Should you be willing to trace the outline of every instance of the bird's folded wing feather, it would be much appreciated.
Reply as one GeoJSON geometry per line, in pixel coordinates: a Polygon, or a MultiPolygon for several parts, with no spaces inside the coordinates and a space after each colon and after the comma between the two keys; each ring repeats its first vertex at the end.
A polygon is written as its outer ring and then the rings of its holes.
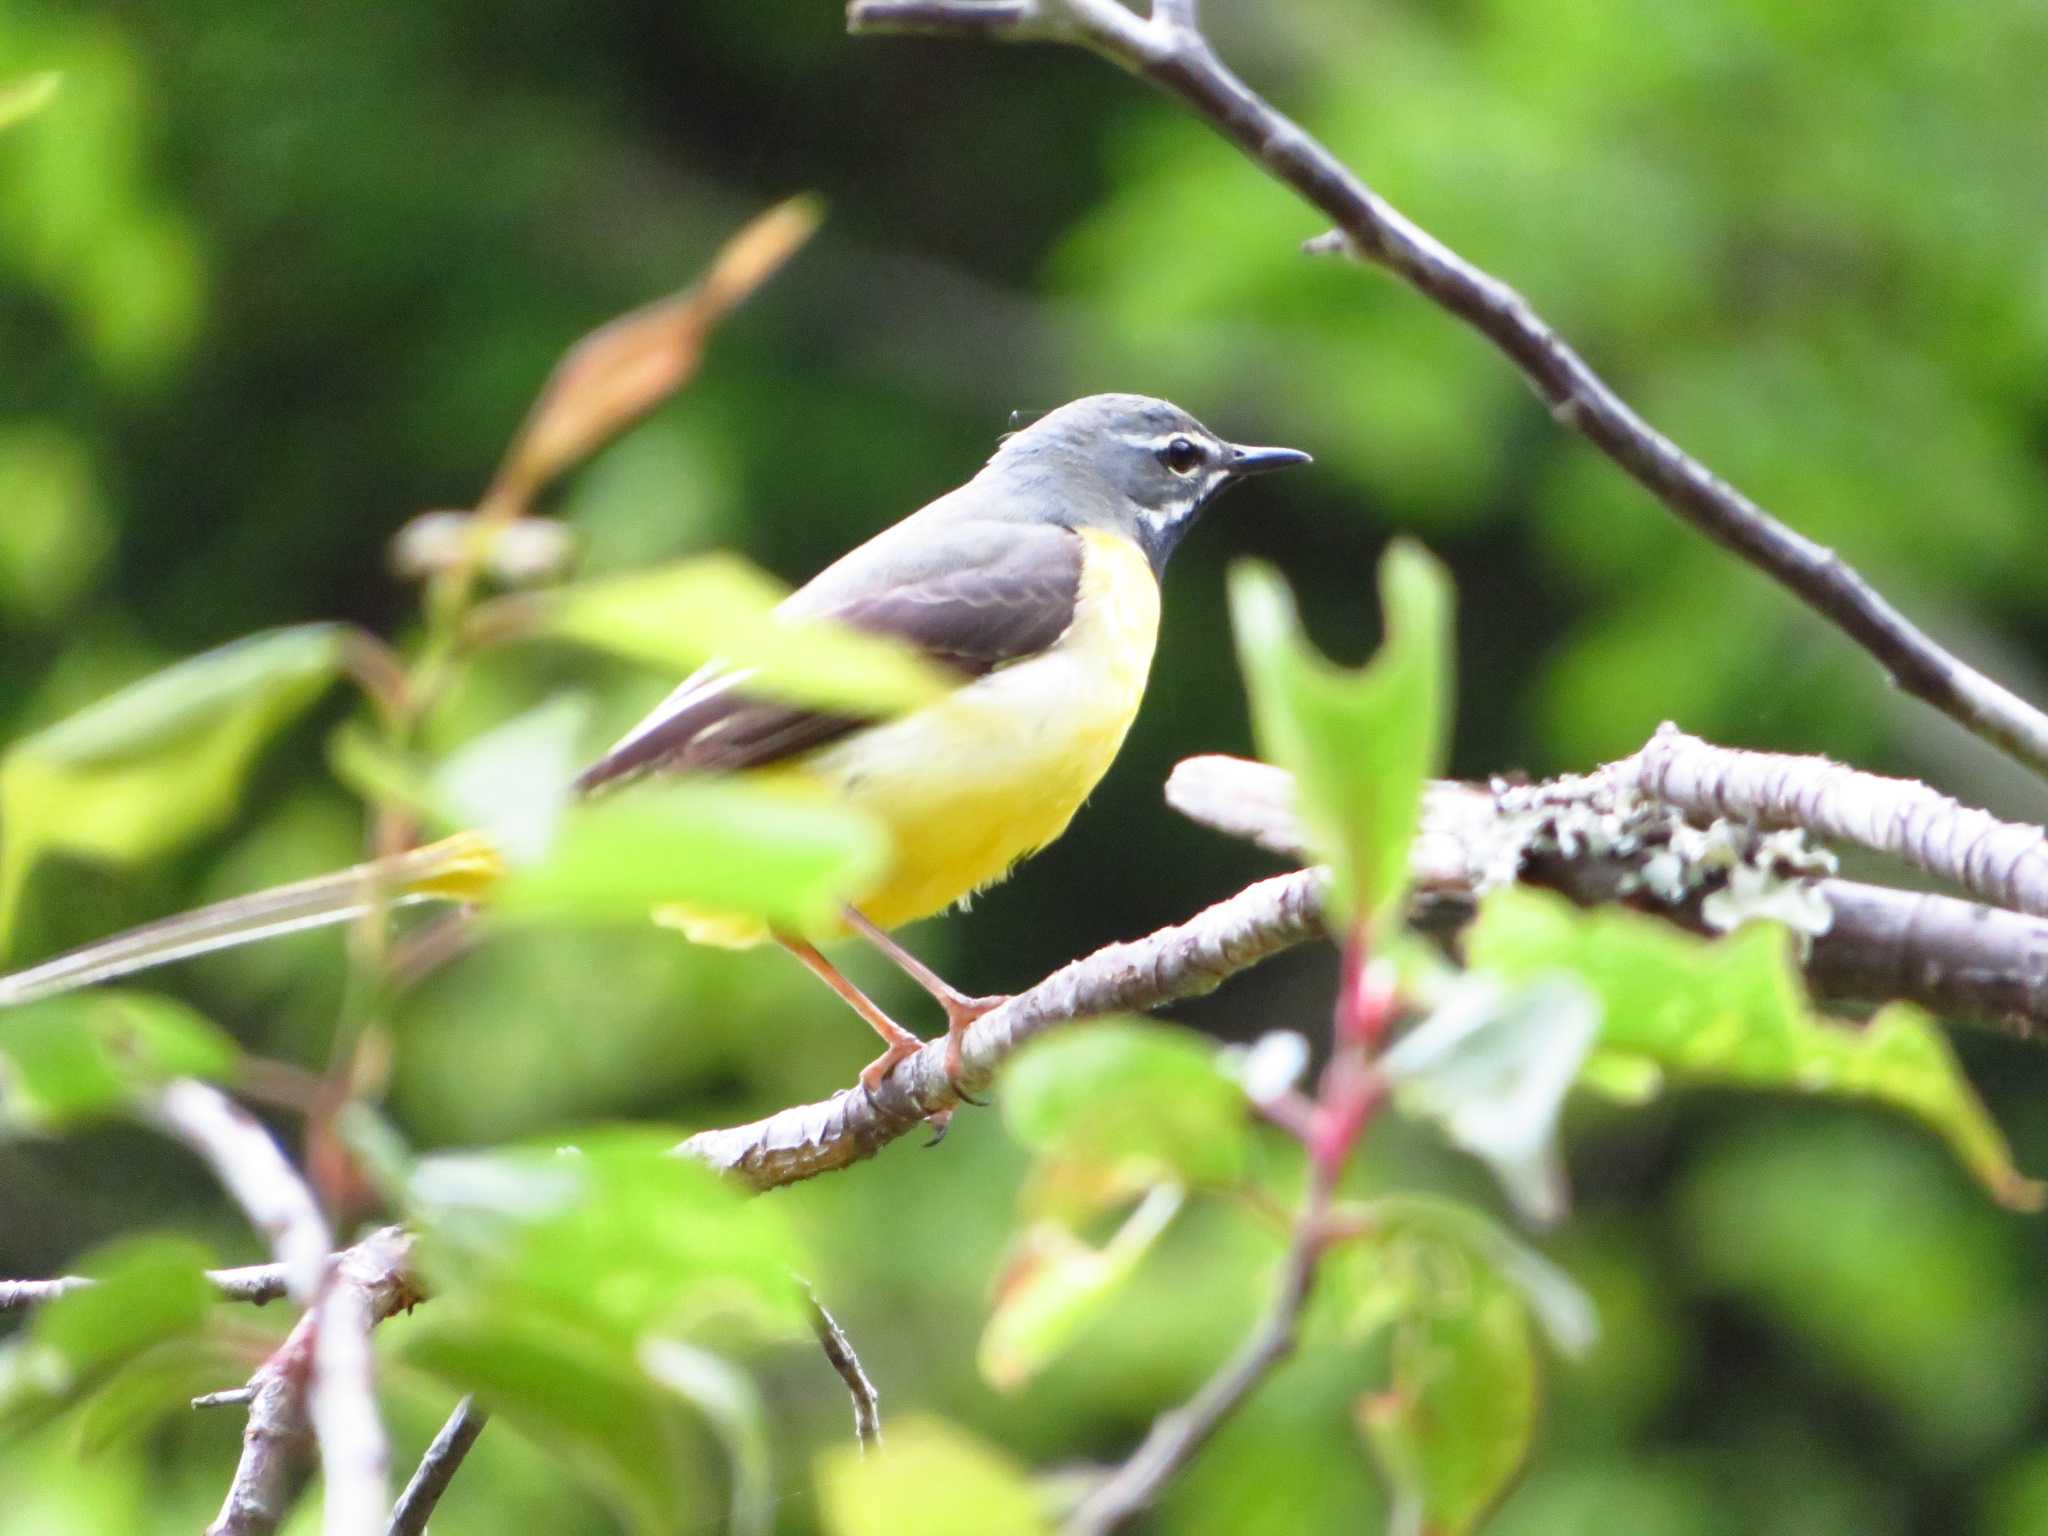
{"type": "MultiPolygon", "coordinates": [[[[788,599],[790,613],[834,619],[851,627],[904,639],[966,681],[1050,648],[1073,623],[1081,585],[1083,540],[1062,526],[965,521],[905,524],[856,550],[788,599]]],[[[822,746],[870,722],[865,718],[780,703],[746,691],[747,673],[711,664],[687,680],[645,720],[577,779],[585,792],[649,773],[725,773],[777,763],[822,746]]]]}

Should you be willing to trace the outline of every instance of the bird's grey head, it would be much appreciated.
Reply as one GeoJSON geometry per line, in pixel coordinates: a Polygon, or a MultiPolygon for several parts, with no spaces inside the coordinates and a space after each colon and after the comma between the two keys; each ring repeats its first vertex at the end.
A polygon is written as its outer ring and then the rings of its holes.
{"type": "Polygon", "coordinates": [[[1290,449],[1241,446],[1220,438],[1179,407],[1161,399],[1129,394],[1099,394],[1071,401],[1007,437],[982,474],[997,481],[1007,498],[1033,519],[1079,527],[1103,527],[1130,537],[1144,549],[1157,572],[1201,511],[1222,492],[1248,475],[1311,461],[1308,454],[1290,449]]]}

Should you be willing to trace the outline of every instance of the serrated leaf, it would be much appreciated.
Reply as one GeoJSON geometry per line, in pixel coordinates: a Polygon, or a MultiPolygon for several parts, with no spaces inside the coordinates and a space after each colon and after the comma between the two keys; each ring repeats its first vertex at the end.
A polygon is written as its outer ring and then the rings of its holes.
{"type": "Polygon", "coordinates": [[[981,1339],[977,1360],[983,1377],[1001,1392],[1019,1389],[1070,1346],[1129,1280],[1180,1207],[1184,1192],[1176,1185],[1154,1186],[1107,1244],[1098,1250],[1056,1223],[1040,1223],[1027,1229],[1015,1244],[998,1281],[995,1304],[981,1339]]]}
{"type": "Polygon", "coordinates": [[[854,1446],[838,1446],[819,1459],[817,1479],[824,1530],[831,1536],[1051,1536],[1052,1530],[1023,1467],[1004,1453],[940,1419],[912,1417],[892,1422],[882,1452],[864,1457],[854,1446]]]}
{"type": "Polygon", "coordinates": [[[750,1199],[703,1166],[673,1154],[680,1132],[613,1128],[575,1135],[560,1142],[421,1158],[408,1175],[402,1197],[419,1233],[418,1259],[430,1291],[494,1311],[559,1310],[634,1347],[651,1334],[694,1337],[714,1328],[722,1339],[740,1325],[778,1334],[802,1332],[809,1315],[792,1273],[800,1267],[797,1245],[775,1207],[750,1199]]]}
{"type": "Polygon", "coordinates": [[[93,1455],[119,1443],[143,1438],[167,1419],[190,1416],[192,1398],[245,1380],[255,1369],[249,1348],[200,1331],[164,1339],[115,1366],[77,1406],[76,1435],[79,1450],[93,1455]]]}
{"type": "Polygon", "coordinates": [[[1752,924],[1716,941],[1697,938],[1646,916],[1615,909],[1582,912],[1556,896],[1512,887],[1489,895],[1466,941],[1472,968],[1514,979],[1561,971],[1579,979],[1603,1004],[1599,1049],[1656,1065],[1670,1082],[1731,1084],[1864,1100],[1907,1114],[1936,1133],[2000,1203],[2019,1209],[2040,1209],[2044,1187],[2018,1174],[2004,1137],[1969,1084],[1939,1026],[1918,1007],[1893,1003],[1859,1027],[1830,1020],[1812,1010],[1798,973],[1790,934],[1773,924],[1752,924]]]}
{"type": "Polygon", "coordinates": [[[712,1426],[723,1444],[732,1472],[732,1513],[728,1528],[737,1536],[766,1536],[774,1524],[771,1461],[766,1409],[752,1380],[730,1362],[706,1350],[674,1339],[651,1339],[641,1347],[640,1362],[651,1377],[697,1408],[712,1426]]]}
{"type": "Polygon", "coordinates": [[[799,617],[779,611],[788,589],[745,561],[728,554],[711,554],[633,574],[565,586],[541,598],[519,600],[538,605],[538,632],[684,673],[714,659],[746,675],[746,691],[792,703],[854,714],[884,716],[929,703],[958,686],[961,676],[931,662],[905,642],[822,619],[799,617]]]}
{"type": "Polygon", "coordinates": [[[1385,1053],[1381,1064],[1403,1113],[1436,1121],[1451,1142],[1487,1162],[1524,1217],[1547,1223],[1564,1214],[1565,1190],[1556,1144],[1558,1117],[1599,1029],[1599,1003],[1570,977],[1544,977],[1511,988],[1484,976],[1468,976],[1447,989],[1435,1010],[1385,1053]]]}
{"type": "Polygon", "coordinates": [[[1506,1280],[1522,1298],[1552,1344],[1563,1355],[1576,1358],[1591,1348],[1598,1331],[1591,1302],[1570,1276],[1507,1229],[1477,1209],[1435,1196],[1397,1195],[1378,1199],[1365,1208],[1365,1235],[1337,1250],[1336,1273],[1349,1287],[1349,1323],[1353,1334],[1366,1335],[1416,1308],[1442,1305],[1442,1295],[1457,1296],[1471,1267],[1484,1268],[1506,1280]]]}
{"type": "Polygon", "coordinates": [[[312,625],[266,632],[179,662],[16,744],[0,756],[0,943],[10,931],[23,886],[33,865],[47,853],[62,853],[113,864],[137,864],[180,846],[229,817],[259,750],[340,674],[345,630],[336,625],[312,625]]]}
{"type": "Polygon", "coordinates": [[[1104,1189],[1128,1191],[1162,1180],[1201,1185],[1229,1184],[1241,1178],[1250,1142],[1246,1098],[1210,1041],[1190,1030],[1143,1020],[1102,1020],[1044,1036],[1019,1051],[1004,1068],[1000,1100],[1005,1123],[1014,1137],[1049,1159],[1105,1175],[1104,1189]]]}
{"type": "Polygon", "coordinates": [[[237,1044],[204,1017],[167,997],[132,991],[98,990],[0,1010],[0,1125],[45,1130],[125,1109],[141,1094],[175,1077],[229,1079],[240,1061],[237,1044]]]}
{"type": "Polygon", "coordinates": [[[1478,1210],[1427,1196],[1392,1196],[1364,1209],[1364,1235],[1333,1252],[1331,1268],[1346,1297],[1353,1332],[1394,1329],[1391,1382],[1358,1403],[1359,1424],[1390,1487],[1393,1529],[1408,1536],[1459,1536],[1474,1529],[1505,1493],[1526,1459],[1538,1408],[1537,1360],[1530,1320],[1536,1320],[1561,1352],[1575,1356],[1589,1348],[1597,1331],[1590,1302],[1568,1276],[1478,1210]]]}
{"type": "Polygon", "coordinates": [[[1360,1426],[1390,1487],[1393,1505],[1390,1526],[1396,1536],[1461,1536],[1475,1529],[1506,1493],[1526,1458],[1538,1414],[1537,1365],[1528,1315],[1520,1297],[1502,1277],[1476,1265],[1465,1275],[1463,1293],[1435,1307],[1410,1311],[1397,1326],[1390,1387],[1359,1401],[1360,1426]]]}
{"type": "Polygon", "coordinates": [[[663,905],[754,918],[801,932],[832,916],[881,869],[888,855],[888,838],[879,825],[857,812],[795,785],[691,780],[635,786],[633,792],[568,807],[543,858],[511,868],[490,903],[493,919],[513,923],[640,922],[663,905]]]}
{"type": "Polygon", "coordinates": [[[776,1207],[748,1198],[704,1167],[674,1154],[677,1132],[638,1128],[594,1130],[557,1143],[426,1157],[405,1170],[394,1149],[379,1150],[380,1176],[400,1175],[400,1195],[419,1238],[417,1259],[435,1302],[407,1340],[408,1357],[517,1422],[601,1487],[638,1531],[674,1532],[689,1509],[685,1454],[694,1432],[684,1399],[704,1412],[733,1455],[750,1520],[761,1506],[763,1445],[747,1426],[747,1384],[721,1360],[713,1370],[698,1344],[802,1333],[810,1315],[797,1281],[798,1249],[776,1207]]]}
{"type": "Polygon", "coordinates": [[[212,1304],[213,1290],[204,1272],[208,1255],[195,1243],[171,1237],[146,1237],[119,1242],[82,1261],[78,1270],[98,1283],[60,1296],[38,1308],[25,1333],[0,1352],[0,1430],[12,1435],[37,1426],[91,1392],[119,1366],[161,1342],[200,1328],[212,1304]]]}
{"type": "Polygon", "coordinates": [[[446,1304],[439,1296],[406,1334],[402,1357],[464,1392],[470,1392],[603,1492],[631,1530],[654,1536],[676,1536],[692,1507],[689,1463],[694,1428],[680,1400],[649,1378],[630,1349],[614,1336],[554,1309],[446,1304]]]}
{"type": "Polygon", "coordinates": [[[1395,541],[1381,564],[1381,589],[1388,636],[1373,662],[1356,671],[1331,665],[1307,640],[1284,581],[1265,565],[1243,564],[1232,572],[1230,588],[1233,621],[1261,756],[1293,773],[1300,790],[1301,813],[1313,846],[1333,867],[1331,899],[1338,913],[1377,920],[1399,903],[1408,885],[1409,861],[1426,781],[1441,770],[1449,713],[1451,594],[1448,577],[1434,559],[1412,543],[1395,541]]]}

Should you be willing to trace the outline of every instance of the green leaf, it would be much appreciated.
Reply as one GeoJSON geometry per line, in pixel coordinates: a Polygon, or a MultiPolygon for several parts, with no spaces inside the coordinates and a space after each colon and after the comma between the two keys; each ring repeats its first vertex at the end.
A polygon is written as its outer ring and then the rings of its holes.
{"type": "Polygon", "coordinates": [[[641,1348],[641,1365],[656,1380],[697,1408],[714,1428],[724,1446],[732,1472],[732,1515],[728,1528],[737,1536],[767,1536],[773,1525],[773,1491],[767,1414],[759,1393],[750,1378],[730,1362],[701,1348],[672,1339],[651,1339],[641,1348]]]}
{"type": "Polygon", "coordinates": [[[400,1352],[406,1360],[488,1403],[494,1411],[603,1492],[631,1530],[673,1536],[690,1524],[693,1425],[677,1397],[650,1379],[629,1350],[602,1330],[556,1310],[445,1304],[439,1296],[407,1332],[400,1352]]]}
{"type": "MultiPolygon", "coordinates": [[[[734,1457],[736,1505],[757,1521],[766,1469],[750,1389],[731,1367],[683,1344],[801,1335],[808,1323],[808,1308],[794,1277],[800,1255],[776,1207],[749,1198],[702,1166],[673,1154],[680,1134],[652,1129],[609,1129],[576,1136],[570,1143],[425,1157],[403,1175],[401,1198],[419,1234],[419,1264],[435,1301],[405,1342],[406,1356],[462,1390],[475,1392],[602,1487],[637,1530],[675,1532],[688,1510],[687,1453],[693,1431],[683,1400],[703,1411],[734,1457]]],[[[395,1159],[379,1156],[387,1176],[395,1159]]]]}
{"type": "Polygon", "coordinates": [[[771,578],[736,557],[718,553],[639,573],[567,586],[541,598],[540,632],[684,673],[715,658],[738,669],[749,669],[748,691],[803,705],[866,714],[891,714],[929,703],[950,691],[961,680],[903,642],[820,619],[798,618],[776,612],[788,592],[771,578]]]}
{"type": "Polygon", "coordinates": [[[831,1536],[1051,1536],[1052,1529],[1021,1464],[943,1420],[913,1416],[890,1423],[882,1453],[865,1457],[853,1446],[835,1447],[819,1459],[817,1480],[824,1530],[831,1536]]]}
{"type": "Polygon", "coordinates": [[[137,864],[175,848],[228,819],[259,750],[335,679],[343,665],[343,628],[333,625],[312,625],[266,632],[177,663],[14,745],[0,759],[0,943],[10,931],[27,873],[45,853],[58,852],[115,864],[137,864]]]}
{"type": "Polygon", "coordinates": [[[1241,1179],[1251,1141],[1242,1087],[1227,1071],[1214,1044],[1194,1031],[1144,1020],[1101,1020],[1041,1037],[1018,1052],[1004,1069],[1001,1103],[1005,1123],[1016,1139],[1074,1173],[1098,1173],[1109,1190],[1127,1193],[1164,1179],[1187,1184],[1227,1185],[1241,1179]]]}
{"type": "Polygon", "coordinates": [[[1336,1249],[1338,1282],[1349,1287],[1349,1324],[1354,1335],[1365,1336],[1415,1309],[1441,1305],[1441,1295],[1457,1296],[1470,1269],[1481,1268],[1501,1277],[1517,1291],[1558,1353],[1575,1358],[1592,1348],[1598,1329],[1591,1301],[1567,1273],[1478,1209],[1435,1196],[1397,1195],[1375,1200],[1365,1208],[1365,1235],[1336,1249]]]}
{"type": "Polygon", "coordinates": [[[122,1364],[165,1340],[198,1330],[212,1305],[213,1290],[204,1272],[208,1255],[197,1245],[181,1238],[149,1237],[122,1241],[84,1260],[79,1271],[99,1282],[46,1303],[36,1311],[25,1334],[0,1353],[0,1430],[16,1435],[44,1422],[94,1389],[122,1364]]]}
{"type": "Polygon", "coordinates": [[[1044,1221],[1026,1229],[1014,1246],[997,1285],[996,1302],[980,1343],[978,1361],[983,1377],[999,1390],[1011,1391],[1023,1386],[1073,1342],[1132,1276],[1180,1207],[1184,1191],[1175,1184],[1155,1185],[1105,1247],[1098,1249],[1078,1239],[1064,1226],[1044,1221]]]}
{"type": "Polygon", "coordinates": [[[532,863],[546,854],[568,802],[590,713],[588,700],[578,695],[559,695],[479,735],[449,755],[434,771],[431,789],[434,801],[457,827],[478,829],[514,865],[532,863]]]}
{"type": "Polygon", "coordinates": [[[1394,1495],[1392,1529],[1410,1536],[1454,1536],[1473,1530],[1504,1494],[1526,1459],[1538,1408],[1537,1357],[1530,1320],[1536,1320],[1563,1354],[1579,1355],[1591,1346],[1596,1330],[1591,1304],[1567,1275],[1478,1211],[1435,1197],[1394,1196],[1366,1207],[1365,1234],[1332,1254],[1335,1282],[1346,1287],[1354,1333],[1394,1328],[1391,1384],[1359,1402],[1359,1423],[1394,1495]]]}
{"type": "Polygon", "coordinates": [[[1790,934],[1773,924],[1751,924],[1722,939],[1704,940],[1642,915],[1611,908],[1584,913],[1558,897],[1515,887],[1488,896],[1466,942],[1471,966],[1512,980],[1563,971],[1579,979],[1602,1003],[1599,1051],[1653,1064],[1675,1082],[1731,1084],[1865,1100],[1907,1114],[1935,1132],[2002,1205],[2038,1210],[2047,1192],[2014,1168],[2007,1143],[1966,1079],[1937,1023],[1917,1007],[1893,1003],[1859,1027],[1828,1020],[1811,1009],[1796,967],[1790,934]]]}
{"type": "Polygon", "coordinates": [[[1556,1148],[1557,1124],[1566,1098],[1599,1028],[1599,1006],[1583,987],[1566,977],[1544,977],[1511,988],[1484,976],[1468,976],[1448,987],[1432,1014],[1402,1037],[1381,1061],[1403,1113],[1439,1122],[1449,1141],[1487,1162],[1525,1218],[1549,1222],[1563,1215],[1566,1193],[1556,1148]]]}
{"type": "Polygon", "coordinates": [[[12,80],[0,85],[0,131],[4,131],[38,113],[54,99],[62,83],[62,73],[55,71],[45,71],[12,80]]]}
{"type": "Polygon", "coordinates": [[[167,1419],[189,1417],[191,1398],[241,1383],[254,1369],[246,1340],[225,1338],[217,1328],[211,1332],[182,1333],[156,1343],[116,1365],[79,1404],[75,1421],[79,1450],[97,1454],[121,1442],[141,1440],[167,1419]]]}
{"type": "Polygon", "coordinates": [[[1360,1400],[1360,1425],[1394,1497],[1390,1529],[1399,1536],[1459,1536],[1474,1530],[1505,1494],[1525,1460],[1534,1430],[1538,1405],[1537,1363],[1527,1310],[1509,1282],[1482,1265],[1467,1266],[1454,1291],[1448,1287],[1400,1320],[1394,1344],[1392,1381],[1388,1389],[1360,1400]]]}
{"type": "Polygon", "coordinates": [[[431,1293],[502,1312],[530,1308],[573,1316],[634,1347],[649,1334],[726,1338],[738,1324],[775,1334],[801,1333],[809,1314],[792,1273],[800,1266],[797,1246],[775,1207],[749,1198],[708,1169],[673,1153],[681,1133],[638,1128],[597,1130],[560,1143],[431,1156],[417,1162],[406,1181],[403,1198],[420,1234],[419,1263],[431,1293]]]}
{"type": "MultiPolygon", "coordinates": [[[[113,524],[98,483],[91,450],[82,438],[52,421],[33,419],[0,428],[0,503],[8,512],[0,521],[0,607],[54,628],[65,624],[80,593],[102,565],[114,542],[113,524]]],[[[4,131],[7,89],[0,86],[0,131],[4,131]]]]}
{"type": "Polygon", "coordinates": [[[1294,604],[1281,578],[1267,566],[1246,563],[1233,571],[1229,590],[1240,661],[1248,687],[1256,739],[1266,760],[1292,771],[1299,787],[1303,820],[1314,846],[1334,869],[1331,897],[1338,911],[1377,921],[1399,903],[1407,887],[1409,858],[1426,781],[1441,770],[1448,724],[1452,598],[1448,577],[1434,559],[1412,543],[1395,541],[1381,564],[1381,587],[1387,637],[1376,659],[1360,670],[1338,668],[1321,656],[1303,634],[1294,604]]]}
{"type": "Polygon", "coordinates": [[[201,1015],[169,998],[134,991],[98,990],[0,1010],[0,1126],[44,1130],[123,1110],[140,1094],[174,1077],[230,1078],[238,1067],[239,1053],[234,1041],[201,1015]]]}
{"type": "Polygon", "coordinates": [[[667,905],[757,919],[803,931],[829,918],[883,866],[889,848],[885,832],[863,815],[792,785],[695,780],[636,786],[632,794],[609,796],[567,809],[551,847],[537,862],[511,867],[492,904],[492,915],[502,921],[546,923],[644,921],[650,911],[667,905]]]}

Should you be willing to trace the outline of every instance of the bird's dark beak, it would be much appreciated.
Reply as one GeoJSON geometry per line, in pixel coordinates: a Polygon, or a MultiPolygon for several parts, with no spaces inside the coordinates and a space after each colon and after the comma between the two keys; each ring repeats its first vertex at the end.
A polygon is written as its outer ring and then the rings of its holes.
{"type": "Polygon", "coordinates": [[[1227,465],[1228,472],[1234,479],[1314,462],[1308,453],[1288,448],[1232,445],[1227,465]]]}

